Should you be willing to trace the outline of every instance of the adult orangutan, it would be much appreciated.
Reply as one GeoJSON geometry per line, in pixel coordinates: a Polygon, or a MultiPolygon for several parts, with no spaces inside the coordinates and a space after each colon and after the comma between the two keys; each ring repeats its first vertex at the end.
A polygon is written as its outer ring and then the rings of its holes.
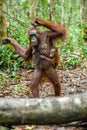
{"type": "Polygon", "coordinates": [[[58,75],[57,76],[56,68],[59,63],[60,59],[57,49],[55,46],[55,40],[58,39],[62,40],[63,41],[65,40],[67,35],[67,31],[65,27],[59,24],[56,24],[50,21],[46,21],[42,19],[38,18],[37,18],[30,23],[34,26],[30,28],[28,32],[28,35],[30,42],[29,46],[26,48],[24,48],[17,43],[17,41],[11,38],[6,38],[2,40],[3,45],[4,44],[8,43],[12,45],[15,49],[18,54],[26,61],[30,60],[32,57],[32,60],[35,66],[35,71],[32,79],[31,82],[30,88],[32,92],[33,97],[39,97],[39,89],[38,87],[40,82],[42,78],[42,77],[46,77],[50,80],[53,85],[55,94],[55,96],[60,96],[61,94],[61,86],[58,75]],[[49,29],[45,31],[39,31],[36,26],[38,26],[39,25],[43,26],[47,28],[49,29]]]}

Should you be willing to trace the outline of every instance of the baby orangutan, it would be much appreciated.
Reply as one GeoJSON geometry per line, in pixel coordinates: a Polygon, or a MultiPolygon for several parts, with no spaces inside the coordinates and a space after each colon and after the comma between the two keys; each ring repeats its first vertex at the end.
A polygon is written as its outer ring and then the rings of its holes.
{"type": "Polygon", "coordinates": [[[63,41],[65,40],[67,35],[67,31],[65,27],[59,24],[56,24],[50,21],[46,21],[42,19],[36,18],[35,20],[30,23],[34,26],[30,28],[28,32],[28,36],[30,40],[30,43],[28,47],[26,48],[24,48],[17,43],[17,41],[11,38],[6,38],[2,40],[3,45],[4,44],[8,43],[12,45],[15,49],[18,54],[26,61],[30,60],[32,57],[32,60],[35,66],[35,71],[33,75],[33,77],[30,84],[30,87],[33,97],[39,97],[39,89],[38,87],[40,82],[42,78],[43,77],[47,77],[53,85],[55,94],[55,96],[60,96],[61,94],[61,86],[58,75],[56,71],[56,67],[57,67],[60,61],[60,58],[56,47],[55,46],[55,40],[57,39],[61,39],[63,41]],[[44,31],[40,31],[35,27],[39,25],[43,26],[45,27],[49,29],[49,30],[44,31]]]}

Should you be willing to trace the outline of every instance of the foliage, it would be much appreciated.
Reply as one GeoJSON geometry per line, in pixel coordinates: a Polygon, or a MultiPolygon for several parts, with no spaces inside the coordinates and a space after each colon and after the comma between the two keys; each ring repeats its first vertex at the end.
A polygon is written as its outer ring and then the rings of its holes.
{"type": "Polygon", "coordinates": [[[64,61],[66,61],[66,65],[69,66],[71,66],[75,68],[76,66],[80,66],[81,64],[82,58],[85,58],[87,55],[85,46],[86,46],[83,39],[83,32],[81,28],[78,27],[80,26],[76,26],[76,27],[75,29],[73,25],[69,27],[69,35],[68,39],[64,44],[62,49],[61,47],[61,55],[64,61]]]}
{"type": "MultiPolygon", "coordinates": [[[[55,6],[55,10],[54,21],[64,24],[68,29],[68,33],[69,35],[66,42],[63,44],[59,45],[59,42],[58,44],[62,59],[64,60],[62,61],[66,61],[66,65],[68,66],[72,66],[77,67],[75,66],[81,65],[81,59],[87,57],[87,46],[85,42],[84,44],[84,40],[83,38],[84,34],[83,30],[83,26],[81,22],[81,4],[82,0],[73,0],[75,1],[68,0],[61,2],[60,0],[56,0],[55,6]],[[79,59],[78,57],[79,54],[79,59]],[[79,1],[79,5],[78,3],[79,1]],[[77,54],[77,58],[76,56],[77,54]],[[65,58],[66,57],[68,58],[65,58]]],[[[15,38],[22,46],[26,47],[28,44],[27,31],[30,26],[30,20],[29,16],[30,10],[29,12],[30,7],[29,2],[28,0],[17,0],[13,1],[7,0],[6,2],[7,12],[6,12],[9,23],[8,32],[8,36],[11,37],[15,38]],[[16,6],[13,6],[14,5],[16,6]]],[[[11,76],[15,76],[19,66],[22,65],[24,66],[24,63],[22,59],[14,52],[12,52],[12,47],[8,45],[2,46],[0,46],[0,68],[8,68],[8,72],[11,72],[11,76]]],[[[37,17],[38,17],[49,20],[50,10],[51,0],[42,0],[44,1],[39,0],[37,1],[35,0],[34,7],[36,9],[36,13],[37,17]]],[[[31,65],[32,64],[28,65],[31,66],[31,65]]],[[[85,24],[84,27],[86,26],[85,24]]],[[[6,70],[7,72],[7,69],[6,70]]]]}
{"type": "Polygon", "coordinates": [[[14,89],[14,90],[19,92],[24,91],[26,91],[26,87],[20,86],[16,86],[14,89]]]}
{"type": "Polygon", "coordinates": [[[4,73],[1,71],[0,72],[0,85],[1,87],[4,83],[5,84],[9,82],[9,76],[4,73]]]}

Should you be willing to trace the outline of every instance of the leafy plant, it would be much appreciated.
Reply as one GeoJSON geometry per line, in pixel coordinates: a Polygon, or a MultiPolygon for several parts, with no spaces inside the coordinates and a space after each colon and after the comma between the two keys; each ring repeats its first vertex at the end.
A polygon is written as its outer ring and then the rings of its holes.
{"type": "Polygon", "coordinates": [[[0,72],[0,85],[3,86],[1,85],[5,84],[9,82],[9,76],[4,73],[1,71],[0,72]]]}
{"type": "Polygon", "coordinates": [[[80,60],[80,59],[74,56],[70,56],[66,61],[66,64],[68,67],[71,66],[75,68],[75,67],[80,66],[81,61],[80,60]]]}
{"type": "Polygon", "coordinates": [[[19,92],[24,91],[26,91],[26,87],[20,86],[16,86],[14,89],[14,90],[19,92]]]}

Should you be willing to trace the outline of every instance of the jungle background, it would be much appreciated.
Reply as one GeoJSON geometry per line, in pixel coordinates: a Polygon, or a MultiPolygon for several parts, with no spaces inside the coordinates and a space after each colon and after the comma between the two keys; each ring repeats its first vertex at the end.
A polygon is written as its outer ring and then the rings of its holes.
{"type": "MultiPolygon", "coordinates": [[[[34,0],[0,0],[0,97],[4,97],[8,98],[13,97],[22,97],[27,98],[29,97],[28,92],[28,87],[34,70],[33,65],[32,63],[27,64],[23,61],[24,60],[18,56],[10,45],[2,45],[1,43],[1,39],[5,37],[11,37],[17,40],[22,46],[27,47],[29,43],[27,35],[27,30],[28,32],[29,27],[31,27],[30,22],[33,18],[38,17],[47,20],[49,20],[62,24],[67,27],[68,32],[68,36],[66,41],[62,43],[60,42],[57,43],[57,46],[60,53],[61,61],[59,68],[57,70],[60,76],[60,78],[62,86],[62,95],[69,95],[82,92],[87,91],[87,0],[34,0]]],[[[18,130],[70,130],[74,130],[77,128],[73,127],[67,128],[64,127],[60,128],[57,126],[24,126],[20,127],[16,127],[13,129],[18,130]]],[[[46,82],[44,84],[40,83],[40,91],[41,89],[40,94],[41,97],[45,97],[49,96],[54,93],[50,83],[46,82]]],[[[45,28],[41,28],[42,31],[45,28]]],[[[78,130],[82,129],[78,128],[78,130]]]]}

